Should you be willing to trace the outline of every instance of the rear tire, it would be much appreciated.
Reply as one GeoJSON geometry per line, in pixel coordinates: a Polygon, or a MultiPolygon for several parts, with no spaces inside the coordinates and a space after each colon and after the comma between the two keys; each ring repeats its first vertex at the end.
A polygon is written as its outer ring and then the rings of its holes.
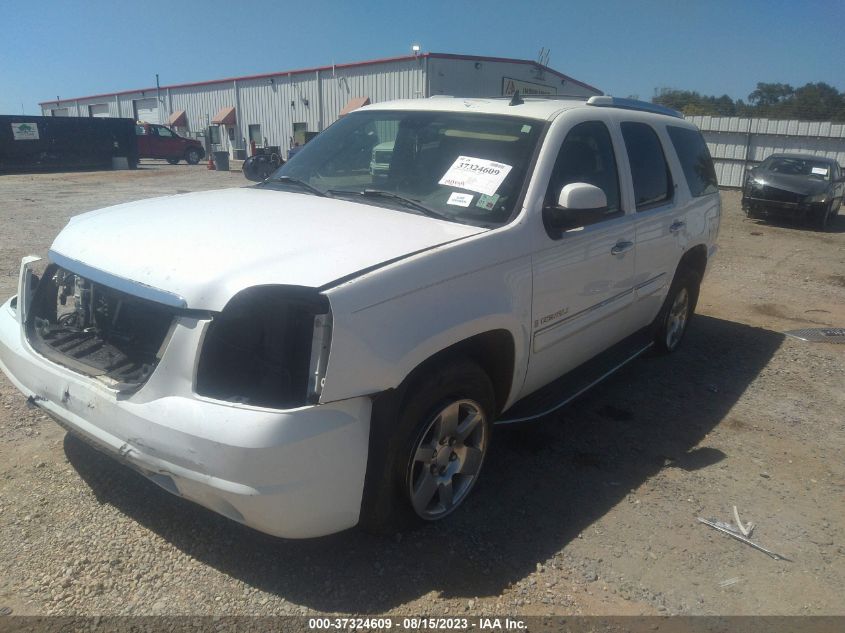
{"type": "Polygon", "coordinates": [[[680,345],[685,335],[694,312],[698,297],[701,279],[698,274],[688,268],[678,270],[671,285],[665,301],[655,321],[654,349],[658,354],[666,354],[674,352],[680,345]]]}
{"type": "Polygon", "coordinates": [[[193,165],[198,164],[201,159],[201,155],[198,149],[189,149],[186,153],[185,158],[188,164],[193,165]]]}
{"type": "Polygon", "coordinates": [[[489,377],[476,363],[467,359],[455,359],[447,364],[437,366],[409,384],[396,414],[386,411],[372,420],[369,462],[359,525],[366,531],[383,534],[395,532],[424,521],[436,521],[447,517],[461,505],[477,482],[490,442],[495,405],[495,394],[489,377]]]}

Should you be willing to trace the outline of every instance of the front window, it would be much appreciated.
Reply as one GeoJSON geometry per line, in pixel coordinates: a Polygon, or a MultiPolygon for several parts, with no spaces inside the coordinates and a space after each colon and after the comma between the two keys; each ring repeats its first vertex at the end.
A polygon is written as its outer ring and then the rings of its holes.
{"type": "Polygon", "coordinates": [[[537,120],[459,112],[371,111],[347,115],[313,140],[269,179],[293,185],[295,180],[302,186],[300,190],[440,217],[454,221],[485,225],[502,224],[510,218],[522,190],[529,164],[534,156],[544,124],[537,120]]]}

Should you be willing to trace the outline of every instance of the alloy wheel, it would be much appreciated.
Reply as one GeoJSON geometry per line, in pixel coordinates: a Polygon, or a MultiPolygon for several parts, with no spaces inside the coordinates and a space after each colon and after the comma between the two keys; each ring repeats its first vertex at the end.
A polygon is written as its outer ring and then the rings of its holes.
{"type": "Polygon", "coordinates": [[[667,349],[672,350],[678,345],[683,335],[687,324],[689,313],[689,294],[686,288],[682,286],[676,294],[673,302],[667,317],[666,336],[665,341],[667,349]]]}
{"type": "Polygon", "coordinates": [[[463,399],[446,404],[429,422],[420,436],[409,464],[408,491],[410,500],[416,514],[426,520],[437,520],[451,513],[466,497],[477,479],[486,453],[488,441],[488,427],[482,407],[473,400],[463,399]]]}

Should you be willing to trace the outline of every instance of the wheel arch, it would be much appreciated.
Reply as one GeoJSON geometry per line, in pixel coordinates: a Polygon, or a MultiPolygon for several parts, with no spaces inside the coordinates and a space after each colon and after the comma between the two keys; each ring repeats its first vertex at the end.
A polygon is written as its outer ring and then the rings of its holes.
{"type": "Polygon", "coordinates": [[[512,392],[514,377],[516,373],[516,345],[512,333],[506,329],[494,329],[477,334],[456,342],[436,352],[417,365],[402,381],[398,388],[403,396],[406,389],[423,376],[455,358],[468,358],[478,364],[491,380],[496,398],[496,415],[502,411],[512,392]]]}
{"type": "Polygon", "coordinates": [[[703,280],[708,262],[708,250],[706,244],[698,244],[686,250],[680,260],[678,266],[678,270],[690,270],[698,275],[703,280]]]}

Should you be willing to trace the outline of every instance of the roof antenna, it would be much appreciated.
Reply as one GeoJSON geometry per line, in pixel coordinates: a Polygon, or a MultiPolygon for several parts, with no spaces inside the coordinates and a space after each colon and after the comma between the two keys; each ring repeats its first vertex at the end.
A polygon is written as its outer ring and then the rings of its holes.
{"type": "Polygon", "coordinates": [[[508,105],[511,106],[516,106],[524,104],[524,100],[520,96],[518,88],[514,93],[508,105]]]}

